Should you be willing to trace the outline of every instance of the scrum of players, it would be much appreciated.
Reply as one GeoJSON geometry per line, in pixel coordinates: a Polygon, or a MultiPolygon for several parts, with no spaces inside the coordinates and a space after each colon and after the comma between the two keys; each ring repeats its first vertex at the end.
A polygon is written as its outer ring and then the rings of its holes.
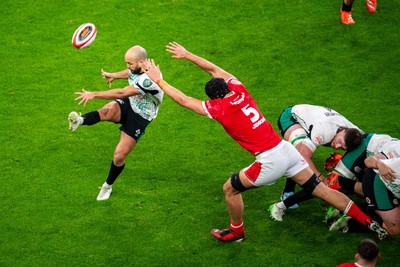
{"type": "MultiPolygon", "coordinates": [[[[278,125],[284,139],[292,143],[303,156],[325,184],[332,189],[340,190],[354,199],[358,200],[358,204],[366,214],[381,224],[391,236],[400,234],[400,140],[385,134],[369,132],[365,133],[341,114],[329,108],[312,105],[300,104],[285,109],[279,118],[278,125]],[[316,149],[321,145],[331,147],[337,150],[342,150],[342,153],[334,152],[326,159],[324,169],[330,174],[325,178],[312,161],[312,157],[316,149]],[[344,142],[340,143],[342,137],[344,142]]],[[[363,227],[353,219],[334,208],[330,207],[326,213],[324,222],[328,223],[330,231],[353,232],[359,232],[363,227]]],[[[293,202],[288,200],[295,197],[295,184],[288,179],[281,196],[281,201],[290,203],[290,208],[298,208],[297,204],[308,199],[297,199],[293,202]]],[[[275,216],[270,207],[271,218],[278,221],[282,221],[282,216],[275,216]]],[[[284,209],[279,212],[283,214],[284,209]]]]}

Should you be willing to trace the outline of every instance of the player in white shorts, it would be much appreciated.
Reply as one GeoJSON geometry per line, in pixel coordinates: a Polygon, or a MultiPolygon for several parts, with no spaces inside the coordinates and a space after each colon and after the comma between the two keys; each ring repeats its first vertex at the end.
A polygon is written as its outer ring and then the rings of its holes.
{"type": "Polygon", "coordinates": [[[188,51],[178,43],[174,42],[167,45],[167,51],[173,54],[174,58],[189,60],[214,77],[206,83],[205,90],[209,100],[203,101],[188,96],[162,79],[159,68],[155,65],[154,61],[149,61],[147,72],[149,77],[157,83],[163,91],[177,103],[201,115],[206,116],[219,122],[225,130],[235,141],[256,158],[251,165],[232,175],[223,186],[227,207],[230,217],[230,229],[214,229],[210,232],[215,239],[225,242],[241,242],[244,238],[244,226],[243,221],[244,205],[241,193],[249,189],[272,184],[284,174],[301,185],[305,194],[314,195],[325,200],[356,219],[361,223],[379,234],[382,238],[387,235],[386,231],[374,222],[367,216],[345,195],[335,190],[330,189],[322,183],[309,167],[307,163],[293,146],[280,138],[271,125],[264,117],[253,99],[243,84],[231,74],[212,63],[188,51]]]}
{"type": "Polygon", "coordinates": [[[294,147],[285,141],[280,141],[274,148],[258,154],[255,157],[255,163],[245,168],[244,171],[248,177],[254,177],[253,179],[249,179],[253,186],[257,187],[267,185],[273,185],[277,180],[283,176],[286,177],[294,177],[298,173],[308,167],[308,165],[304,159],[294,148],[294,147]],[[255,171],[259,175],[252,175],[255,171]]]}

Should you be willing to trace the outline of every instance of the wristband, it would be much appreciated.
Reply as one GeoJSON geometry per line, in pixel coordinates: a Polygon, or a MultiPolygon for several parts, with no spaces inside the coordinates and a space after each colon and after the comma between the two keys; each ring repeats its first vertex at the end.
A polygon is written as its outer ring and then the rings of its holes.
{"type": "Polygon", "coordinates": [[[163,85],[164,85],[168,86],[169,84],[165,81],[161,79],[159,79],[155,82],[161,89],[163,85]]]}

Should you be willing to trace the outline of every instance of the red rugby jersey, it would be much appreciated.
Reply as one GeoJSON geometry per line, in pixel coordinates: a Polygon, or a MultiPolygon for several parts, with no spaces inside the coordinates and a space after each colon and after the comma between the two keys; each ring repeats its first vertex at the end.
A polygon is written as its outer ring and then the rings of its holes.
{"type": "Polygon", "coordinates": [[[221,99],[216,99],[203,101],[203,106],[209,117],[221,123],[227,133],[240,145],[254,155],[258,152],[262,152],[274,148],[281,140],[281,139],[272,126],[264,117],[257,106],[255,102],[241,82],[235,78],[231,78],[227,80],[227,84],[232,94],[231,96],[221,99]]]}

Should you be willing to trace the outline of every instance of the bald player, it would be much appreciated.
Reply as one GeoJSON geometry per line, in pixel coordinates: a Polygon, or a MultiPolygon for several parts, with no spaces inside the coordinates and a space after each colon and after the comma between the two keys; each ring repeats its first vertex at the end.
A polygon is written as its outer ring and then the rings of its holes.
{"type": "Polygon", "coordinates": [[[107,179],[102,186],[97,198],[99,201],[108,199],[112,191],[112,185],[124,169],[126,159],[129,154],[143,135],[150,122],[156,118],[164,93],[157,84],[150,79],[145,72],[145,62],[147,58],[147,52],[142,46],[132,46],[125,54],[125,60],[127,65],[127,69],[117,72],[105,72],[102,68],[101,72],[102,76],[106,81],[110,89],[114,79],[127,79],[129,84],[127,87],[98,92],[90,92],[83,89],[81,92],[75,92],[78,96],[75,100],[81,101],[77,105],[83,104],[85,106],[91,100],[96,98],[101,99],[113,100],[100,109],[81,115],[74,111],[69,114],[68,118],[70,130],[75,131],[81,125],[93,125],[102,121],[108,121],[123,125],[120,128],[121,132],[120,139],[115,149],[113,158],[107,179]]]}

